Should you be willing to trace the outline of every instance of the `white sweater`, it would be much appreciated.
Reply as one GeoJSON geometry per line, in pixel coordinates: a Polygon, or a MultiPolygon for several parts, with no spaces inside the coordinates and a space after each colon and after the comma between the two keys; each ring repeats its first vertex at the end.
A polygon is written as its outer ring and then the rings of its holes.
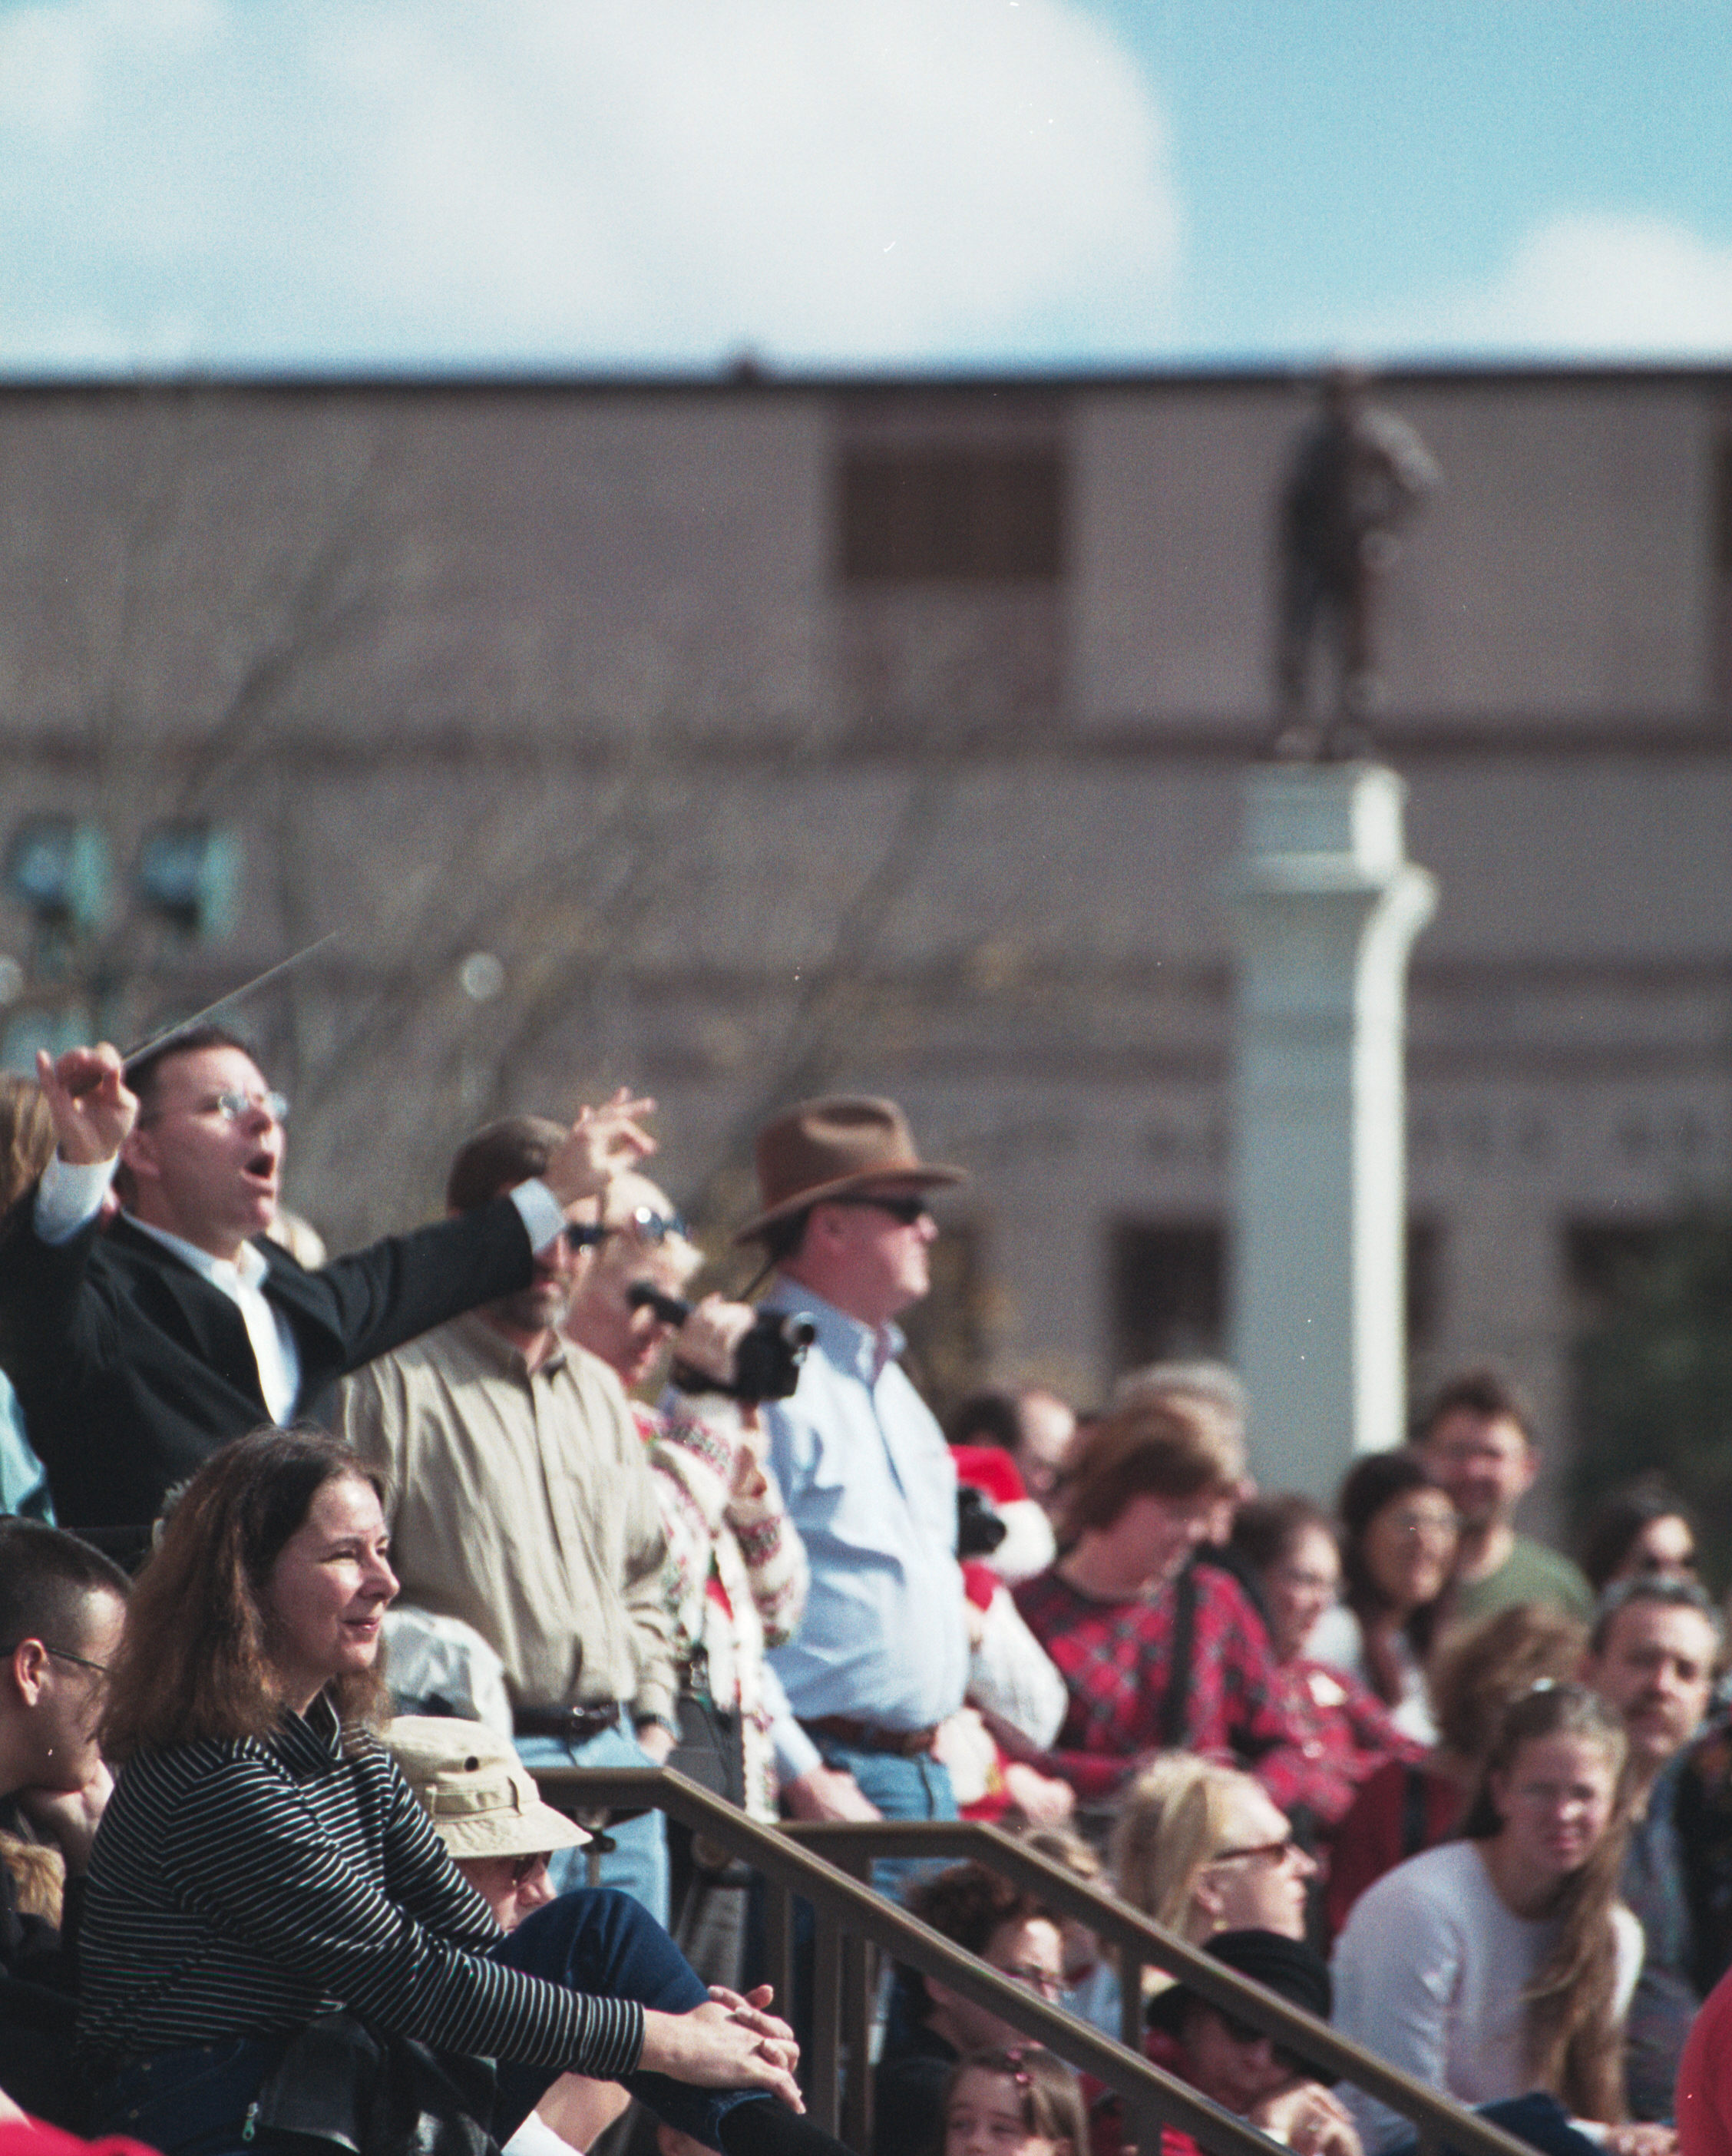
{"type": "MultiPolygon", "coordinates": [[[[1384,1875],[1355,1903],[1333,1955],[1334,2022],[1340,2032],[1429,2085],[1472,2107],[1527,2092],[1531,2084],[1523,2061],[1523,1994],[1542,1965],[1555,1936],[1555,1922],[1514,1916],[1498,1896],[1476,1842],[1455,1840],[1425,1852],[1384,1875]]],[[[1618,1904],[1612,1911],[1617,1953],[1617,2016],[1622,2021],[1639,1974],[1643,1946],[1640,1925],[1629,1911],[1618,1904]]],[[[1412,2134],[1407,2121],[1354,2089],[1342,2091],[1367,2149],[1375,2151],[1412,2134]]]]}
{"type": "MultiPolygon", "coordinates": [[[[1372,1681],[1365,1653],[1363,1630],[1359,1618],[1345,1604],[1337,1604],[1324,1613],[1304,1642],[1302,1651],[1306,1656],[1332,1666],[1369,1686],[1372,1681]]],[[[1402,1684],[1401,1697],[1391,1710],[1391,1719],[1399,1729],[1421,1743],[1436,1744],[1438,1737],[1422,1669],[1403,1633],[1396,1632],[1391,1646],[1402,1684]]]]}

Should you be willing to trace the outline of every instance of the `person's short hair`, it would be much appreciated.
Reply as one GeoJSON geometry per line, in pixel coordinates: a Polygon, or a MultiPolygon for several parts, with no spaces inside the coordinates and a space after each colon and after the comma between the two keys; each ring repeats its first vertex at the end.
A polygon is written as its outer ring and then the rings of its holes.
{"type": "Polygon", "coordinates": [[[41,1175],[57,1143],[54,1122],[45,1096],[33,1081],[13,1073],[0,1073],[0,1218],[8,1214],[41,1175]]]}
{"type": "MultiPolygon", "coordinates": [[[[980,1864],[968,1861],[912,1882],[904,1897],[910,1912],[975,1957],[983,1958],[993,1938],[1004,1927],[1041,1920],[1057,1923],[1058,1920],[1037,1897],[1017,1887],[980,1864]]],[[[930,2004],[924,1977],[904,1965],[899,1973],[905,1994],[918,2018],[923,2018],[930,2004]]]]}
{"type": "Polygon", "coordinates": [[[1708,1620],[1718,1648],[1722,1635],[1722,1623],[1709,1597],[1695,1582],[1660,1575],[1637,1575],[1613,1583],[1602,1592],[1596,1604],[1588,1642],[1588,1651],[1596,1659],[1604,1656],[1618,1616],[1631,1606],[1644,1604],[1692,1611],[1708,1620]]]}
{"type": "Polygon", "coordinates": [[[1089,2140],[1088,2118],[1081,2087],[1075,2072],[1047,2048],[1032,2044],[968,2053],[958,2060],[945,2082],[940,2107],[940,2146],[954,2096],[963,2075],[973,2070],[1012,2081],[1017,2090],[1022,2124],[1026,2133],[1049,2141],[1068,2140],[1074,2156],[1088,2156],[1089,2140]]]}
{"type": "MultiPolygon", "coordinates": [[[[112,1665],[100,1740],[105,1756],[118,1763],[138,1751],[203,1739],[236,1741],[269,1736],[284,1704],[273,1670],[264,1596],[281,1550],[305,1523],[319,1490],[346,1477],[370,1485],[384,1505],[389,1491],[385,1476],[327,1431],[304,1424],[290,1429],[266,1427],[231,1441],[208,1457],[181,1492],[132,1590],[126,1630],[112,1665]]],[[[336,1679],[330,1689],[346,1730],[382,1720],[390,1697],[381,1673],[371,1669],[336,1679]]]]}
{"type": "Polygon", "coordinates": [[[1582,1544],[1581,1569],[1597,1595],[1612,1582],[1641,1532],[1658,1519],[1678,1517],[1688,1527],[1694,1544],[1697,1526],[1689,1506],[1658,1478],[1647,1476],[1606,1497],[1590,1518],[1582,1544]]]}
{"type": "Polygon", "coordinates": [[[1010,1828],[1014,1838],[1030,1851],[1062,1866],[1085,1882],[1094,1882],[1102,1877],[1106,1868],[1101,1853],[1080,1832],[1068,1825],[1039,1825],[1028,1822],[1010,1828]]]}
{"type": "Polygon", "coordinates": [[[1514,1423],[1531,1450],[1535,1445],[1535,1421],[1527,1397],[1506,1374],[1491,1365],[1480,1365],[1459,1372],[1445,1381],[1432,1399],[1419,1426],[1419,1440],[1424,1443],[1448,1416],[1463,1411],[1485,1420],[1508,1419],[1514,1423]]]}
{"type": "Polygon", "coordinates": [[[1554,1605],[1536,1603],[1509,1605],[1444,1638],[1431,1666],[1428,1687],[1442,1748],[1460,1762],[1478,1763],[1489,1751],[1509,1705],[1543,1681],[1562,1682],[1572,1678],[1579,1669],[1588,1637],[1584,1625],[1554,1605]]]}
{"type": "Polygon", "coordinates": [[[808,1207],[766,1224],[759,1231],[756,1238],[761,1246],[764,1270],[776,1268],[799,1255],[813,1208],[808,1207]]]}
{"type": "Polygon", "coordinates": [[[26,1637],[38,1639],[47,1645],[74,1649],[89,1596],[109,1592],[125,1599],[131,1585],[126,1574],[110,1558],[66,1531],[27,1519],[0,1518],[0,1650],[8,1650],[26,1637]]]}
{"type": "MultiPolygon", "coordinates": [[[[205,1022],[177,1034],[125,1068],[126,1083],[139,1101],[138,1127],[142,1127],[152,1116],[164,1072],[177,1060],[204,1050],[233,1050],[259,1065],[254,1047],[238,1034],[216,1023],[205,1022]]],[[[136,1204],[140,1195],[136,1179],[124,1155],[115,1169],[114,1188],[122,1204],[130,1209],[136,1204]]]]}
{"type": "Polygon", "coordinates": [[[1243,1446],[1237,1425],[1197,1395],[1139,1393],[1079,1432],[1063,1483],[1064,1534],[1070,1540],[1085,1530],[1109,1528],[1134,1499],[1145,1494],[1178,1501],[1232,1493],[1243,1471],[1243,1446]]]}
{"type": "Polygon", "coordinates": [[[454,1157],[448,1177],[445,1201],[449,1212],[463,1213],[476,1209],[505,1191],[543,1173],[556,1150],[568,1134],[565,1127],[546,1117],[522,1115],[500,1119],[484,1127],[466,1141],[454,1157]]]}
{"type": "Polygon", "coordinates": [[[1166,1395],[1177,1394],[1205,1401],[1238,1425],[1243,1435],[1247,1416],[1248,1396],[1243,1382],[1229,1365],[1213,1359],[1199,1358],[1163,1361],[1140,1366],[1122,1374],[1115,1383],[1109,1404],[1115,1409],[1143,1394],[1166,1395]]]}
{"type": "Polygon", "coordinates": [[[1263,1573],[1286,1559],[1302,1533],[1313,1529],[1322,1533],[1339,1550],[1339,1535],[1335,1520],[1318,1504],[1301,1493],[1289,1492],[1258,1496],[1238,1508],[1228,1547],[1255,1573],[1263,1573]]]}
{"type": "Polygon", "coordinates": [[[139,1100],[141,1121],[154,1104],[163,1072],[177,1060],[208,1050],[232,1050],[243,1054],[259,1065],[259,1057],[254,1045],[233,1030],[217,1023],[205,1022],[179,1033],[126,1066],[126,1085],[139,1100]]]}
{"type": "Polygon", "coordinates": [[[1021,1444],[1022,1434],[1018,1402],[1015,1395],[1005,1391],[986,1390],[969,1394],[945,1420],[945,1435],[951,1445],[986,1445],[1014,1453],[1021,1444]]]}

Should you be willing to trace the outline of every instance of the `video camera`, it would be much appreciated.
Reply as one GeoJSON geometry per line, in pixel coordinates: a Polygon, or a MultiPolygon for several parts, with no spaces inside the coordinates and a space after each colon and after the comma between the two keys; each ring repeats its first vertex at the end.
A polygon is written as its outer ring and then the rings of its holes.
{"type": "MultiPolygon", "coordinates": [[[[797,1388],[801,1367],[817,1331],[810,1319],[788,1314],[761,1311],[735,1351],[735,1380],[730,1386],[676,1360],[670,1373],[673,1384],[687,1394],[720,1393],[746,1404],[789,1398],[797,1388]]],[[[627,1300],[633,1307],[648,1307],[664,1322],[675,1327],[684,1323],[694,1306],[660,1290],[649,1281],[639,1281],[627,1288],[627,1300]]]]}

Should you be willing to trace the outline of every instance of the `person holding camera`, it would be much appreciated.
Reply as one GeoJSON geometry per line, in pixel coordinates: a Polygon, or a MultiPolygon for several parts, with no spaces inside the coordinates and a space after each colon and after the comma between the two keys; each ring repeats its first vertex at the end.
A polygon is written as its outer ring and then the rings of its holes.
{"type": "MultiPolygon", "coordinates": [[[[406,1604],[470,1626],[503,1661],[517,1748],[527,1765],[626,1767],[661,1763],[676,1741],[678,1679],[663,1576],[667,1549],[657,1491],[622,1383],[605,1362],[566,1341],[560,1330],[580,1275],[607,1235],[597,1201],[538,1255],[527,1286],[441,1326],[352,1374],[342,1387],[336,1426],[364,1461],[389,1476],[392,1563],[406,1604]]],[[[564,1133],[548,1119],[516,1116],[486,1126],[459,1149],[447,1181],[448,1211],[466,1215],[539,1171],[564,1133]]],[[[669,1917],[669,1861],[663,1815],[652,1810],[612,1825],[601,1881],[633,1894],[664,1925],[669,1917]]],[[[561,1852],[559,1888],[580,1883],[571,1852],[561,1852]]],[[[431,1703],[402,1700],[402,1712],[431,1703]]]]}
{"type": "MultiPolygon", "coordinates": [[[[680,1677],[680,1741],[667,1763],[769,1825],[778,1818],[777,1736],[788,1709],[766,1665],[766,1646],[784,1645],[797,1630],[808,1584],[805,1554],[767,1462],[757,1391],[795,1381],[798,1363],[788,1355],[781,1368],[761,1367],[781,1322],[713,1293],[692,1304],[684,1298],[704,1259],[670,1199],[648,1178],[629,1172],[610,1184],[602,1222],[608,1234],[582,1273],[564,1325],[566,1337],[609,1366],[629,1391],[651,1383],[671,1343],[674,1380],[657,1407],[634,1398],[631,1407],[658,1490],[669,1553],[664,1575],[680,1677]]],[[[706,1865],[689,1832],[669,1823],[674,1936],[710,1982],[737,1983],[745,1908],[738,1868],[706,1865]]]]}
{"type": "MultiPolygon", "coordinates": [[[[792,1756],[782,1759],[787,1801],[799,1815],[820,1818],[951,1818],[956,1814],[949,1774],[933,1752],[940,1726],[962,1705],[969,1673],[970,1640],[962,1575],[956,1559],[956,1474],[943,1433],[898,1362],[904,1340],[894,1321],[929,1291],[929,1250],[937,1232],[925,1195],[964,1179],[960,1170],[921,1161],[904,1111],[886,1099],[833,1096],[802,1103],[767,1123],[756,1142],[761,1209],[735,1237],[759,1243],[776,1275],[762,1308],[809,1320],[816,1332],[792,1396],[764,1402],[771,1460],[807,1552],[812,1582],[800,1635],[770,1657],[800,1725],[792,1756]]],[[[877,1883],[889,1890],[894,1867],[878,1866],[877,1883]]]]}

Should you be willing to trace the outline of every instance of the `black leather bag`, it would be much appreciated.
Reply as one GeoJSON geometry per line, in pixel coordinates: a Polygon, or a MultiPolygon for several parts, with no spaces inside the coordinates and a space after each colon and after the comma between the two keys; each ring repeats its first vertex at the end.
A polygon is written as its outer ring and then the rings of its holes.
{"type": "Polygon", "coordinates": [[[680,1693],[678,1702],[680,1735],[664,1764],[738,1808],[743,1808],[746,1795],[743,1741],[740,1715],[720,1710],[705,1692],[689,1688],[680,1693]]]}
{"type": "Polygon", "coordinates": [[[262,2085],[249,2115],[247,2138],[279,2156],[500,2156],[491,2128],[497,2083],[490,2061],[443,2056],[416,2040],[377,2031],[352,2014],[334,2013],[313,2020],[290,2041],[282,2059],[262,2085]]]}

